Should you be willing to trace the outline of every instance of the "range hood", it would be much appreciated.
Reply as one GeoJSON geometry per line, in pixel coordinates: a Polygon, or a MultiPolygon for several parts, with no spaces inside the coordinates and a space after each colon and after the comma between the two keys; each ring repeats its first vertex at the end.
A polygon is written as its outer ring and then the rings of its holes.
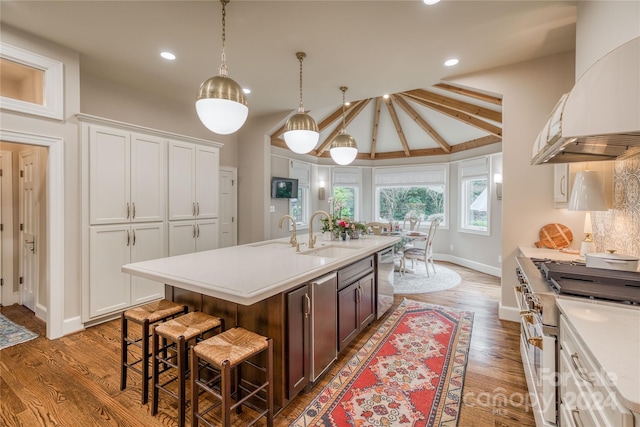
{"type": "Polygon", "coordinates": [[[628,154],[640,152],[640,36],[620,46],[602,58],[584,73],[571,91],[563,96],[554,108],[550,117],[534,144],[531,164],[583,162],[587,161],[612,160],[628,154]]]}

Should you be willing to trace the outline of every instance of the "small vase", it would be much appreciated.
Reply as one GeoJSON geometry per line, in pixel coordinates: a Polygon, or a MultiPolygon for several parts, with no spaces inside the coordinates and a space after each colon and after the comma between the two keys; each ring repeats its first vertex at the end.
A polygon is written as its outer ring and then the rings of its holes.
{"type": "Polygon", "coordinates": [[[347,240],[346,239],[346,231],[343,231],[341,235],[343,241],[347,240]]]}

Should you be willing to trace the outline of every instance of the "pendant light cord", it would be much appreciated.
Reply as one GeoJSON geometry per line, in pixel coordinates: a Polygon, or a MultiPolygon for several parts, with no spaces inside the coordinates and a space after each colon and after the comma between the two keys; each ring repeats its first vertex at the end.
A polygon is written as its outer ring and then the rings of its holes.
{"type": "Polygon", "coordinates": [[[221,58],[222,62],[219,68],[219,75],[224,77],[228,77],[228,72],[226,64],[226,52],[225,48],[226,36],[226,9],[225,7],[229,0],[220,0],[222,4],[222,51],[221,58]]]}
{"type": "Polygon", "coordinates": [[[342,92],[342,129],[341,133],[346,133],[345,113],[345,95],[346,91],[348,88],[344,86],[340,88],[342,92]]]}
{"type": "Polygon", "coordinates": [[[303,60],[305,56],[304,52],[299,52],[297,55],[300,64],[299,73],[299,106],[298,113],[302,114],[304,112],[302,96],[303,86],[303,60]]]}

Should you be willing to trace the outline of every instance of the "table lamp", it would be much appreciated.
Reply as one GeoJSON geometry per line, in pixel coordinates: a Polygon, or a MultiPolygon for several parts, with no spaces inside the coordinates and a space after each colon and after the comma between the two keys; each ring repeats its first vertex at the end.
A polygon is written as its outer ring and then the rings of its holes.
{"type": "Polygon", "coordinates": [[[580,256],[583,257],[588,253],[592,253],[596,251],[595,244],[591,236],[593,232],[591,218],[591,211],[604,211],[608,209],[601,184],[596,171],[583,171],[577,173],[574,182],[568,207],[572,211],[586,211],[584,229],[585,237],[581,244],[580,252],[580,256]]]}

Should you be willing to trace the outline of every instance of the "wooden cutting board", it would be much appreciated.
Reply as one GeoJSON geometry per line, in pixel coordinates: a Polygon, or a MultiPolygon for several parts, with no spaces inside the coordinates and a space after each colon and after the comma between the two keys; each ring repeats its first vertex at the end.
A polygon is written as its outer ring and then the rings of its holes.
{"type": "Polygon", "coordinates": [[[535,243],[535,247],[545,247],[553,249],[559,249],[568,247],[572,243],[573,237],[571,230],[563,224],[554,223],[552,224],[548,224],[542,227],[539,234],[540,241],[535,243]]]}

